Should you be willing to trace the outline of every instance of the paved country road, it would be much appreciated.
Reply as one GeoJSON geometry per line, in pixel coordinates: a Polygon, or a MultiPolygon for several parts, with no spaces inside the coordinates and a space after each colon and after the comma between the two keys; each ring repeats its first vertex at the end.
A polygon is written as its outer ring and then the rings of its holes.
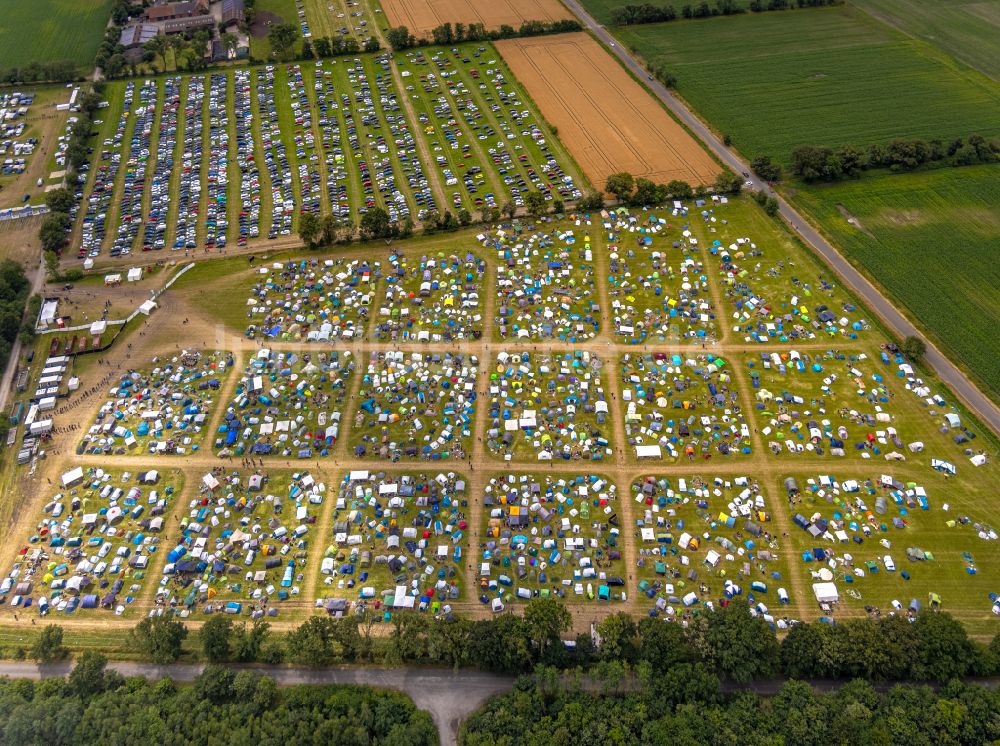
{"type": "Polygon", "coordinates": [[[921,337],[927,345],[925,363],[996,433],[1000,436],[1000,408],[990,399],[947,357],[943,354],[888,300],[886,296],[855,268],[781,196],[751,173],[749,165],[736,156],[708,127],[658,81],[649,79],[649,73],[628,51],[575,0],[563,0],[564,4],[577,16],[578,20],[615,54],[670,110],[686,126],[724,163],[738,174],[750,173],[750,177],[744,177],[748,189],[764,190],[778,201],[781,215],[813,250],[827,262],[853,292],[865,302],[900,339],[909,336],[921,337]]]}

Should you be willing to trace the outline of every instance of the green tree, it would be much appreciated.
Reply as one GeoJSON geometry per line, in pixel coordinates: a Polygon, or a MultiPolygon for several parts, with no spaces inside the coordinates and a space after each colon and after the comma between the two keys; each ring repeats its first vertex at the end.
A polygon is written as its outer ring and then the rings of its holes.
{"type": "Polygon", "coordinates": [[[457,218],[458,222],[460,226],[467,226],[471,223],[472,219],[471,215],[468,210],[463,208],[458,211],[457,218]]]}
{"type": "Polygon", "coordinates": [[[391,238],[395,236],[394,228],[397,228],[391,221],[387,212],[383,208],[376,207],[368,210],[362,217],[360,223],[360,230],[362,238],[366,240],[391,238]]]}
{"type": "Polygon", "coordinates": [[[161,58],[161,70],[166,71],[166,53],[170,45],[166,35],[158,34],[143,45],[143,49],[151,53],[156,57],[161,58]]]}
{"type": "Polygon", "coordinates": [[[703,617],[703,636],[707,659],[720,674],[740,683],[747,683],[753,679],[773,675],[777,667],[779,655],[779,647],[774,633],[761,616],[752,616],[747,606],[740,604],[731,604],[703,617]]]}
{"type": "Polygon", "coordinates": [[[55,213],[69,213],[75,204],[75,198],[73,192],[64,187],[50,191],[45,193],[45,203],[50,210],[55,213]]]}
{"type": "Polygon", "coordinates": [[[453,666],[456,670],[468,660],[469,648],[469,635],[472,627],[471,623],[463,619],[453,618],[437,621],[429,626],[427,642],[428,652],[431,658],[453,666]]]}
{"type": "Polygon", "coordinates": [[[676,200],[687,200],[692,198],[693,192],[691,185],[684,181],[680,180],[672,180],[665,185],[666,194],[676,200]]]}
{"type": "Polygon", "coordinates": [[[245,623],[240,627],[234,629],[231,647],[233,657],[240,662],[250,662],[262,660],[262,655],[269,637],[270,624],[262,619],[256,619],[249,626],[245,623]]]}
{"type": "Polygon", "coordinates": [[[43,627],[39,635],[31,646],[29,653],[30,658],[40,663],[45,664],[64,659],[69,653],[68,649],[63,646],[63,630],[61,626],[51,624],[43,627]]]}
{"type": "Polygon", "coordinates": [[[920,362],[926,353],[926,345],[921,338],[914,336],[908,336],[903,341],[899,348],[901,353],[907,358],[914,362],[920,362]]]}
{"type": "Polygon", "coordinates": [[[70,673],[68,679],[69,688],[82,699],[86,700],[104,691],[107,686],[106,666],[107,658],[101,653],[94,651],[85,651],[76,662],[74,667],[70,673]]]}
{"type": "Polygon", "coordinates": [[[305,244],[311,248],[315,248],[318,240],[322,234],[323,227],[319,216],[310,212],[305,212],[300,215],[299,220],[298,234],[300,238],[305,244]]]}
{"type": "Polygon", "coordinates": [[[544,659],[545,652],[553,642],[558,643],[561,634],[570,629],[572,622],[571,614],[560,601],[552,598],[534,598],[529,603],[524,613],[524,617],[530,636],[539,652],[539,658],[544,659]]]}
{"type": "Polygon", "coordinates": [[[633,663],[637,659],[639,638],[637,625],[631,615],[625,612],[616,612],[605,617],[597,626],[597,631],[600,638],[600,652],[603,659],[633,663]]]}
{"type": "Polygon", "coordinates": [[[742,180],[740,176],[727,170],[719,174],[716,179],[714,185],[715,191],[720,194],[736,194],[740,192],[742,188],[742,180]]]}
{"type": "Polygon", "coordinates": [[[586,212],[602,210],[604,206],[604,199],[601,193],[596,190],[588,190],[576,203],[576,208],[581,211],[586,212]]]}
{"type": "Polygon", "coordinates": [[[641,640],[639,647],[640,659],[648,661],[655,672],[662,672],[682,663],[691,662],[694,658],[694,653],[686,637],[684,628],[677,624],[668,623],[660,619],[646,617],[639,621],[638,630],[641,640]]]}
{"type": "Polygon", "coordinates": [[[624,172],[618,172],[608,176],[606,180],[604,191],[615,196],[618,201],[623,202],[630,197],[635,186],[635,182],[634,178],[630,173],[624,172]]]}
{"type": "Polygon", "coordinates": [[[233,623],[230,616],[223,614],[217,614],[210,617],[202,626],[199,635],[204,656],[210,662],[228,661],[232,655],[232,645],[233,623]]]}
{"type": "Polygon", "coordinates": [[[915,679],[945,682],[954,677],[962,677],[968,674],[976,664],[977,650],[962,624],[945,612],[931,611],[924,611],[917,617],[914,627],[918,645],[912,672],[915,679]]]}
{"type": "Polygon", "coordinates": [[[280,59],[287,59],[293,49],[293,46],[299,37],[299,32],[297,27],[293,24],[275,24],[271,26],[268,32],[268,38],[272,53],[276,57],[280,59]]]}
{"type": "Polygon", "coordinates": [[[750,164],[751,170],[761,178],[769,182],[777,182],[781,180],[782,174],[782,167],[769,155],[755,157],[750,164]]]}
{"type": "Polygon", "coordinates": [[[553,200],[551,207],[551,211],[554,215],[558,215],[563,213],[565,209],[563,200],[558,198],[553,200]]]}
{"type": "Polygon", "coordinates": [[[398,51],[414,46],[416,41],[413,35],[411,34],[406,26],[399,26],[388,29],[385,33],[386,40],[393,50],[398,51]]]}
{"type": "Polygon", "coordinates": [[[803,623],[792,626],[780,645],[780,658],[781,668],[785,675],[792,678],[809,678],[823,675],[817,664],[820,659],[823,643],[823,639],[815,624],[803,623]]]}
{"type": "Polygon", "coordinates": [[[525,207],[531,215],[536,217],[545,213],[545,198],[541,191],[537,190],[532,190],[525,196],[525,207]]]}
{"type": "Polygon", "coordinates": [[[506,215],[508,219],[512,219],[516,213],[517,207],[513,200],[508,200],[502,205],[501,210],[502,214],[506,215]]]}
{"type": "Polygon", "coordinates": [[[70,225],[71,221],[67,214],[59,212],[55,212],[46,215],[39,229],[39,236],[42,246],[45,251],[55,251],[62,247],[66,240],[66,233],[70,225]]]}
{"type": "Polygon", "coordinates": [[[327,617],[311,617],[286,636],[286,645],[289,659],[296,664],[313,667],[319,667],[328,666],[336,660],[336,650],[334,646],[336,638],[336,621],[327,617]]]}
{"type": "Polygon", "coordinates": [[[135,647],[145,656],[151,659],[156,663],[163,664],[174,662],[180,657],[183,640],[187,637],[188,631],[184,624],[178,620],[162,616],[146,617],[134,627],[131,633],[131,640],[135,647]]]}

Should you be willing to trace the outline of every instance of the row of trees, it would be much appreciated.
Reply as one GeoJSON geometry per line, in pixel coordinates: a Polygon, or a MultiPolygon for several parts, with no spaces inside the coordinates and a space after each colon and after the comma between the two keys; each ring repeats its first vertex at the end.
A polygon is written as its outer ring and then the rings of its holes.
{"type": "Polygon", "coordinates": [[[0,71],[0,83],[5,84],[36,83],[60,83],[81,80],[79,66],[72,60],[57,60],[44,62],[33,62],[23,66],[10,68],[0,71]]]}
{"type": "Polygon", "coordinates": [[[901,685],[881,694],[866,681],[856,680],[828,693],[820,693],[801,681],[787,681],[774,696],[764,697],[744,689],[728,696],[721,691],[718,679],[699,665],[685,664],[658,678],[640,667],[637,686],[616,685],[613,667],[605,671],[598,691],[585,691],[580,679],[567,680],[549,669],[519,680],[511,693],[492,699],[465,721],[461,741],[465,746],[512,746],[516,744],[553,744],[572,743],[576,746],[627,744],[658,746],[662,744],[794,744],[798,746],[825,746],[829,744],[906,744],[916,746],[943,744],[979,745],[1000,739],[1000,694],[996,690],[953,681],[936,692],[928,687],[901,685]]]}
{"type": "MultiPolygon", "coordinates": [[[[332,215],[302,214],[299,219],[298,234],[302,241],[311,248],[319,248],[352,241],[356,236],[363,240],[378,240],[406,238],[412,235],[416,224],[408,216],[403,222],[393,221],[383,208],[376,207],[365,211],[356,230],[354,224],[341,222],[332,215]]],[[[422,228],[425,233],[448,232],[469,226],[476,221],[486,224],[498,222],[502,217],[513,219],[519,209],[513,200],[508,200],[500,207],[482,206],[475,215],[463,208],[454,213],[447,209],[443,212],[431,211],[422,218],[422,228]]],[[[524,202],[525,209],[530,216],[539,217],[548,214],[559,215],[565,210],[565,203],[558,198],[548,202],[540,190],[532,190],[525,195],[524,202]]],[[[603,199],[598,192],[589,192],[576,202],[576,207],[583,212],[603,208],[603,199]]]]}
{"type": "MultiPolygon", "coordinates": [[[[8,259],[0,262],[0,370],[5,369],[13,345],[19,334],[31,335],[34,319],[25,319],[25,310],[30,290],[30,283],[20,263],[8,259]]],[[[34,305],[37,314],[38,303],[34,305]]]]}
{"type": "Polygon", "coordinates": [[[84,653],[67,678],[50,678],[37,683],[23,679],[0,679],[0,742],[7,744],[46,744],[74,746],[81,744],[239,744],[262,743],[377,745],[409,744],[431,746],[438,743],[437,731],[429,714],[416,709],[412,701],[400,693],[357,686],[295,686],[279,689],[273,679],[247,671],[238,672],[210,665],[190,686],[176,686],[171,680],[149,681],[143,678],[124,679],[119,673],[107,670],[105,658],[96,652],[84,653]]]}
{"type": "Polygon", "coordinates": [[[948,142],[938,139],[928,141],[920,139],[897,139],[887,144],[876,143],[864,148],[848,145],[837,148],[814,146],[802,146],[794,150],[791,155],[792,173],[806,181],[835,181],[859,176],[864,170],[888,168],[894,171],[910,171],[921,167],[960,166],[997,162],[1000,158],[1000,141],[987,139],[979,135],[972,135],[964,140],[960,138],[948,142]]]}
{"type": "Polygon", "coordinates": [[[73,220],[72,215],[77,202],[76,188],[80,181],[80,171],[89,160],[90,156],[89,140],[92,130],[94,117],[102,100],[103,83],[95,83],[92,89],[82,94],[79,100],[80,109],[77,119],[70,128],[70,135],[66,151],[67,174],[64,181],[68,186],[46,192],[45,197],[46,204],[50,211],[43,220],[39,228],[39,239],[50,268],[54,267],[57,258],[56,253],[61,249],[72,226],[73,220]]]}
{"type": "Polygon", "coordinates": [[[417,37],[405,26],[392,27],[386,31],[386,40],[393,50],[398,51],[414,47],[433,44],[442,45],[450,45],[464,42],[491,41],[504,39],[574,32],[582,30],[582,26],[578,21],[569,19],[550,21],[525,20],[517,29],[505,23],[497,29],[488,29],[481,23],[464,24],[460,23],[444,23],[432,29],[430,37],[417,37]]]}
{"type": "MultiPolygon", "coordinates": [[[[210,616],[197,635],[201,657],[210,662],[289,662],[303,666],[326,666],[340,662],[377,661],[391,665],[432,663],[456,667],[468,666],[513,675],[529,672],[540,664],[565,669],[621,664],[663,675],[680,666],[701,666],[712,675],[739,683],[770,677],[844,679],[859,677],[874,681],[943,681],[973,675],[996,675],[1000,670],[1000,635],[987,647],[971,641],[962,625],[945,612],[924,612],[911,621],[903,616],[850,620],[834,625],[817,622],[795,625],[781,641],[762,617],[751,615],[746,605],[733,604],[696,617],[685,626],[650,617],[636,619],[624,612],[612,614],[596,625],[598,648],[589,633],[577,635],[572,649],[560,641],[571,628],[571,615],[557,599],[534,599],[525,607],[523,616],[507,612],[481,621],[401,612],[392,617],[389,634],[373,634],[382,617],[366,613],[344,618],[312,617],[280,640],[272,635],[267,621],[244,622],[225,615],[210,616]]],[[[164,617],[144,618],[131,632],[130,648],[159,664],[170,663],[180,658],[188,631],[180,620],[164,617]]],[[[65,654],[60,627],[46,627],[29,652],[33,659],[47,662],[65,654]]]]}
{"type": "Polygon", "coordinates": [[[669,199],[685,200],[695,198],[704,198],[713,193],[720,194],[738,194],[742,189],[742,179],[728,170],[718,175],[712,187],[701,185],[694,187],[682,180],[673,180],[665,184],[658,184],[648,179],[634,176],[627,172],[620,172],[607,176],[604,191],[611,194],[621,203],[638,207],[661,204],[669,199]]]}
{"type": "Polygon", "coordinates": [[[686,3],[679,14],[673,5],[656,6],[650,3],[630,4],[610,9],[612,23],[620,26],[640,24],[669,22],[679,18],[687,19],[734,15],[744,13],[748,10],[755,12],[760,12],[789,9],[796,6],[800,8],[840,4],[843,0],[773,0],[752,0],[747,7],[737,0],[716,0],[713,6],[704,1],[696,5],[686,3]]]}

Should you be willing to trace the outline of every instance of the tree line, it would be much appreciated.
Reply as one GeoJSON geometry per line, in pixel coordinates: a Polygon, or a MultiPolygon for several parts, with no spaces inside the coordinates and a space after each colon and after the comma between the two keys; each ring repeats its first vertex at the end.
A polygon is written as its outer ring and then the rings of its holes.
{"type": "Polygon", "coordinates": [[[71,127],[66,150],[66,186],[46,192],[45,201],[49,210],[39,228],[39,238],[49,269],[54,272],[57,261],[57,254],[64,244],[71,229],[78,200],[77,189],[84,180],[80,173],[91,158],[89,142],[94,124],[94,117],[101,103],[104,84],[99,82],[80,96],[77,120],[71,127]]]}
{"type": "Polygon", "coordinates": [[[417,37],[405,26],[392,27],[386,31],[386,41],[395,52],[418,46],[437,45],[449,45],[465,42],[488,41],[581,31],[583,27],[577,20],[568,19],[551,21],[526,20],[516,29],[508,24],[503,24],[497,29],[488,29],[481,23],[464,24],[460,23],[444,23],[432,29],[429,37],[417,37]]]}
{"type": "Polygon", "coordinates": [[[673,5],[654,5],[650,3],[630,4],[611,9],[611,19],[613,24],[618,26],[670,22],[678,18],[693,19],[741,14],[750,11],[755,13],[800,8],[829,6],[842,4],[843,0],[753,0],[745,6],[736,0],[717,0],[712,6],[707,2],[683,5],[679,14],[673,5]]]}
{"type": "Polygon", "coordinates": [[[712,186],[700,185],[693,187],[683,180],[673,180],[665,184],[659,184],[642,177],[635,177],[627,172],[620,172],[609,175],[606,180],[604,190],[615,197],[620,203],[635,207],[651,206],[661,204],[669,199],[679,200],[702,199],[714,194],[737,194],[741,191],[743,182],[740,177],[727,170],[720,173],[712,186]]]}
{"type": "Polygon", "coordinates": [[[800,146],[791,153],[791,170],[797,176],[808,182],[820,181],[829,182],[856,177],[866,170],[885,168],[895,171],[909,171],[923,167],[962,166],[997,162],[1000,158],[1000,141],[987,139],[980,135],[972,135],[965,139],[957,138],[948,142],[938,139],[896,139],[886,144],[876,143],[863,148],[847,144],[838,148],[816,146],[800,146]]]}
{"type": "MultiPolygon", "coordinates": [[[[781,640],[762,616],[753,616],[746,605],[733,604],[691,618],[685,625],[650,617],[635,618],[625,612],[613,613],[596,625],[596,636],[583,632],[564,645],[564,638],[573,625],[570,613],[558,599],[534,599],[524,607],[523,616],[510,612],[472,621],[452,615],[440,618],[418,613],[398,613],[385,623],[380,614],[366,612],[341,618],[316,615],[280,638],[273,635],[266,620],[247,622],[223,614],[210,616],[195,637],[198,657],[211,663],[235,662],[288,663],[317,668],[337,663],[434,664],[508,674],[529,673],[541,664],[561,669],[597,669],[612,664],[647,668],[661,676],[680,666],[699,666],[720,679],[741,683],[773,677],[839,679],[864,678],[873,681],[945,682],[954,678],[1000,675],[1000,633],[986,646],[969,638],[962,624],[943,611],[924,611],[911,619],[903,616],[852,619],[834,625],[818,622],[794,624],[781,640]],[[375,634],[375,628],[389,626],[389,633],[375,634]]],[[[128,635],[129,649],[161,665],[179,660],[184,653],[188,630],[182,621],[167,616],[143,619],[128,635]]],[[[32,646],[20,655],[45,663],[67,655],[60,626],[43,627],[32,646]]]]}
{"type": "Polygon", "coordinates": [[[830,744],[904,744],[908,746],[973,745],[995,742],[1000,736],[1000,694],[994,689],[952,681],[936,692],[927,686],[899,685],[882,694],[866,681],[856,679],[828,693],[819,693],[804,681],[787,681],[774,696],[766,697],[745,690],[726,695],[720,689],[719,680],[701,665],[683,665],[662,676],[652,676],[647,668],[638,669],[638,686],[622,688],[613,666],[604,671],[597,691],[584,690],[582,679],[565,680],[549,669],[518,680],[512,692],[492,699],[467,719],[458,742],[464,746],[510,746],[571,743],[575,746],[691,744],[785,744],[799,746],[826,746],[830,744]]]}
{"type": "Polygon", "coordinates": [[[114,671],[107,670],[105,657],[92,651],[84,653],[66,678],[51,678],[36,682],[24,679],[0,679],[0,742],[7,744],[51,744],[55,746],[80,746],[84,744],[257,744],[340,744],[346,746],[371,746],[405,744],[432,746],[438,743],[438,733],[429,714],[416,709],[411,699],[399,693],[359,686],[303,685],[279,688],[272,679],[249,671],[237,672],[210,665],[190,686],[178,686],[169,679],[150,681],[140,677],[126,679],[114,671]]]}
{"type": "Polygon", "coordinates": [[[16,66],[0,71],[0,83],[5,84],[42,83],[62,83],[82,80],[78,65],[72,60],[55,60],[57,61],[33,62],[23,66],[16,66]]]}

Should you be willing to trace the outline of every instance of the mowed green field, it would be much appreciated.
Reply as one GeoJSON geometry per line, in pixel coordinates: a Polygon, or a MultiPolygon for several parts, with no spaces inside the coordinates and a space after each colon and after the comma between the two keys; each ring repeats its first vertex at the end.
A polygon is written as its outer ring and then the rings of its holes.
{"type": "Polygon", "coordinates": [[[945,2],[928,2],[924,0],[854,0],[855,4],[875,17],[892,25],[904,32],[938,46],[961,61],[1000,81],[1000,3],[996,0],[949,0],[945,2]]]}
{"type": "Polygon", "coordinates": [[[618,30],[621,39],[654,65],[665,64],[677,77],[677,91],[719,132],[731,135],[734,146],[749,157],[766,154],[788,163],[790,153],[799,145],[865,145],[901,137],[947,138],[1000,134],[1000,85],[923,42],[905,36],[851,6],[754,14],[695,21],[639,26],[618,30]]]}
{"type": "Polygon", "coordinates": [[[34,0],[28,3],[21,0],[0,0],[0,69],[25,66],[33,62],[49,62],[61,60],[71,60],[77,63],[82,71],[91,67],[110,15],[111,0],[34,0]]]}
{"type": "Polygon", "coordinates": [[[1000,399],[1000,334],[1000,265],[994,260],[1000,253],[1000,166],[980,166],[897,175],[884,174],[850,182],[801,190],[795,198],[832,237],[843,252],[884,286],[935,338],[945,351],[954,353],[988,388],[994,399],[1000,399]],[[857,219],[859,228],[848,223],[843,211],[857,219]]]}

